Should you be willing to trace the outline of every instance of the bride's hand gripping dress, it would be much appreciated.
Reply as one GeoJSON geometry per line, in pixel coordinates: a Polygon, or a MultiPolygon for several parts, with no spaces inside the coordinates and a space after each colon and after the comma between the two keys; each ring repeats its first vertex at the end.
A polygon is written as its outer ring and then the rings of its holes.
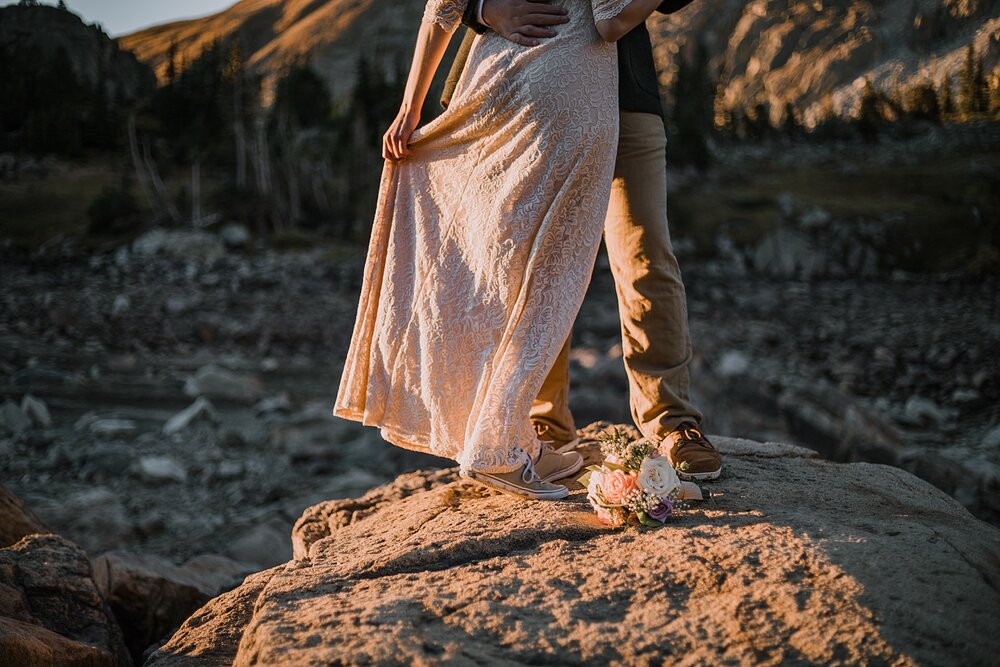
{"type": "MultiPolygon", "coordinates": [[[[601,236],[612,178],[618,133],[617,46],[601,38],[594,21],[612,20],[631,4],[630,0],[553,0],[567,9],[570,21],[540,46],[520,47],[491,32],[477,36],[448,110],[412,133],[408,142],[387,143],[389,155],[383,171],[355,327],[332,414],[379,427],[385,439],[399,446],[454,459],[466,470],[500,473],[515,470],[537,456],[539,444],[528,417],[531,403],[568,335],[589,284],[601,236]]],[[[458,24],[467,0],[430,0],[424,9],[422,35],[432,28],[450,33],[458,24]]],[[[440,62],[440,40],[430,40],[416,56],[440,62]]],[[[412,80],[416,98],[422,101],[429,80],[412,80]]]]}

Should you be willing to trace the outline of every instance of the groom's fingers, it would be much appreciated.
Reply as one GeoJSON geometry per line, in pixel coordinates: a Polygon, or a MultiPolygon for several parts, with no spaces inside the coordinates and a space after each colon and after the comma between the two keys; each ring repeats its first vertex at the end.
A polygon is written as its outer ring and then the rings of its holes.
{"type": "Polygon", "coordinates": [[[564,24],[569,22],[569,17],[564,13],[533,10],[518,17],[518,20],[526,24],[539,25],[555,25],[564,24]]]}
{"type": "Polygon", "coordinates": [[[523,46],[537,46],[540,44],[539,40],[528,37],[517,31],[506,36],[507,39],[523,46]]]}
{"type": "Polygon", "coordinates": [[[507,39],[523,46],[537,46],[540,44],[539,40],[528,37],[518,32],[514,32],[507,36],[507,39]]]}
{"type": "Polygon", "coordinates": [[[518,33],[526,37],[552,37],[556,35],[556,31],[549,28],[541,27],[533,25],[529,25],[521,28],[518,33]]]}

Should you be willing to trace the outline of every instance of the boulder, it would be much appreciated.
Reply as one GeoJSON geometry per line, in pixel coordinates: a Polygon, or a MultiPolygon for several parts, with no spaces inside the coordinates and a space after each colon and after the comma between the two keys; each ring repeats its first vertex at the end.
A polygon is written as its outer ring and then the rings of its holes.
{"type": "Polygon", "coordinates": [[[106,487],[96,487],[77,492],[61,500],[50,498],[31,498],[32,506],[47,525],[93,554],[115,548],[124,540],[131,528],[124,506],[115,493],[106,487]]]}
{"type": "Polygon", "coordinates": [[[121,549],[102,554],[93,563],[94,581],[116,616],[133,659],[140,663],[145,648],[176,627],[219,591],[203,586],[201,581],[191,576],[181,568],[166,560],[155,555],[132,553],[121,549]]]}
{"type": "Polygon", "coordinates": [[[91,433],[99,437],[108,438],[127,438],[136,434],[138,430],[138,426],[136,422],[130,419],[110,418],[102,418],[94,421],[89,424],[89,428],[91,433]]]}
{"type": "Polygon", "coordinates": [[[163,430],[164,434],[169,435],[179,432],[191,425],[200,421],[206,421],[212,423],[218,423],[220,418],[213,405],[206,398],[199,396],[193,403],[183,410],[170,417],[164,425],[163,430]]]}
{"type": "Polygon", "coordinates": [[[899,468],[873,463],[833,463],[802,447],[714,437],[726,460],[722,478],[703,486],[715,495],[678,513],[664,528],[617,530],[600,525],[577,484],[565,502],[527,502],[484,489],[459,478],[455,469],[410,473],[357,499],[321,503],[306,510],[292,531],[295,559],[248,577],[241,586],[207,603],[149,658],[148,665],[447,664],[666,664],[994,664],[1000,645],[994,622],[1000,614],[1000,531],[979,520],[946,494],[899,468]]]}
{"type": "Polygon", "coordinates": [[[9,399],[0,404],[0,430],[13,434],[19,434],[23,433],[31,428],[32,422],[28,415],[13,401],[9,399]]]}
{"type": "Polygon", "coordinates": [[[93,582],[91,565],[82,549],[64,538],[54,534],[33,534],[0,551],[0,664],[22,667],[65,665],[125,667],[133,664],[114,616],[93,582]]]}
{"type": "Polygon", "coordinates": [[[230,222],[222,226],[218,233],[220,239],[227,248],[237,249],[245,247],[250,241],[250,236],[249,232],[245,226],[239,223],[230,222]]]}
{"type": "Polygon", "coordinates": [[[257,377],[240,374],[214,364],[208,364],[198,369],[195,374],[187,379],[184,386],[184,393],[191,397],[204,396],[210,398],[230,400],[238,402],[253,403],[260,399],[263,393],[263,385],[257,377]]]}
{"type": "Polygon", "coordinates": [[[207,259],[217,257],[225,253],[222,241],[214,235],[204,231],[153,229],[140,236],[132,242],[131,250],[138,256],[149,256],[159,254],[172,255],[186,259],[203,258],[207,259]]]}
{"type": "Polygon", "coordinates": [[[166,456],[144,456],[139,459],[137,466],[137,474],[144,480],[152,484],[162,484],[174,482],[181,483],[187,481],[187,473],[181,464],[173,458],[166,456]]]}
{"type": "Polygon", "coordinates": [[[19,498],[4,486],[0,485],[0,547],[7,547],[17,542],[23,537],[30,534],[51,532],[37,515],[19,498]]]}
{"type": "Polygon", "coordinates": [[[50,428],[52,425],[52,418],[45,402],[30,394],[25,394],[22,398],[20,409],[36,427],[43,428],[50,428]]]}
{"type": "Polygon", "coordinates": [[[227,554],[237,561],[252,564],[261,568],[267,568],[286,561],[292,555],[292,551],[286,524],[273,520],[269,522],[256,524],[248,529],[227,547],[227,554]]]}
{"type": "Polygon", "coordinates": [[[258,568],[250,564],[234,560],[220,554],[207,553],[194,556],[183,563],[181,569],[188,577],[197,582],[200,590],[209,591],[213,597],[240,584],[247,575],[253,572],[258,568]]]}

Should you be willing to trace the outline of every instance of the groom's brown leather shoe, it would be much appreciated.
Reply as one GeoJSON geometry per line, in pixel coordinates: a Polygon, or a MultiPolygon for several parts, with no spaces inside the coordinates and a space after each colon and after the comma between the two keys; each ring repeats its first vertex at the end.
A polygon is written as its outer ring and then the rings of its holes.
{"type": "Polygon", "coordinates": [[[663,439],[660,447],[682,480],[709,480],[716,479],[721,475],[722,461],[720,453],[703,434],[695,422],[685,421],[663,439]]]}

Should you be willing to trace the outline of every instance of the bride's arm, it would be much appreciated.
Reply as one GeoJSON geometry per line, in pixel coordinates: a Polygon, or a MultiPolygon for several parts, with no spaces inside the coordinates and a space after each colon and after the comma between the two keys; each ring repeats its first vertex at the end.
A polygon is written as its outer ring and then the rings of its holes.
{"type": "Polygon", "coordinates": [[[610,11],[615,13],[607,18],[602,17],[600,11],[595,11],[596,26],[599,34],[605,41],[615,42],[643,22],[662,4],[664,0],[632,0],[623,8],[618,10],[622,2],[605,3],[610,11]]]}
{"type": "Polygon", "coordinates": [[[425,19],[421,22],[413,59],[399,112],[384,136],[382,154],[385,159],[398,160],[409,155],[408,141],[419,122],[421,110],[433,78],[446,50],[457,23],[450,24],[450,29],[445,27],[446,23],[436,21],[432,22],[425,19]]]}

